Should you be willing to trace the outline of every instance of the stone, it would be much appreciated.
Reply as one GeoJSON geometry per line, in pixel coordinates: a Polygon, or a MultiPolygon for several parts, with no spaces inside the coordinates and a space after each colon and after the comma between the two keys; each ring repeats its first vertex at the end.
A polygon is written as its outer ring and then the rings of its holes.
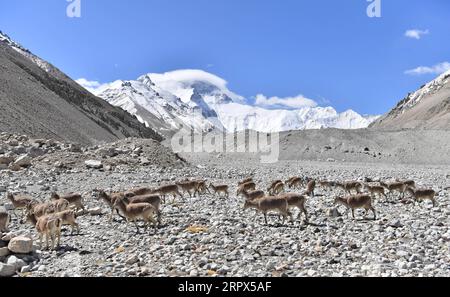
{"type": "Polygon", "coordinates": [[[6,166],[13,162],[14,160],[14,158],[10,156],[0,156],[0,164],[6,165],[6,166]]]}
{"type": "Polygon", "coordinates": [[[18,254],[28,254],[32,252],[33,250],[33,240],[30,238],[22,236],[18,236],[11,239],[8,245],[8,249],[12,252],[18,254]]]}
{"type": "Polygon", "coordinates": [[[31,166],[31,164],[32,158],[27,154],[25,154],[16,159],[14,163],[12,164],[17,165],[21,167],[24,168],[31,166]]]}
{"type": "Polygon", "coordinates": [[[399,261],[401,262],[398,262],[398,268],[401,269],[407,269],[407,263],[403,261],[399,261]]]}
{"type": "Polygon", "coordinates": [[[31,266],[27,265],[25,266],[23,266],[20,271],[23,275],[23,273],[27,273],[31,272],[31,266]]]}
{"type": "Polygon", "coordinates": [[[81,146],[78,144],[70,144],[68,150],[71,152],[77,153],[81,153],[82,151],[81,146]]]}
{"type": "Polygon", "coordinates": [[[341,215],[338,210],[337,208],[329,208],[327,211],[327,216],[332,218],[336,218],[341,216],[341,215]]]}
{"type": "Polygon", "coordinates": [[[28,151],[28,155],[32,158],[34,158],[42,156],[45,154],[45,151],[40,148],[36,147],[30,147],[28,151]]]}
{"type": "Polygon", "coordinates": [[[401,228],[403,226],[399,220],[393,220],[393,221],[389,223],[389,227],[390,226],[394,228],[401,228]]]}
{"type": "Polygon", "coordinates": [[[9,165],[8,169],[12,171],[15,171],[16,172],[21,170],[23,168],[20,165],[13,163],[9,165]]]}
{"type": "Polygon", "coordinates": [[[25,262],[25,261],[22,260],[13,255],[8,257],[6,264],[14,266],[16,271],[18,271],[23,267],[27,265],[25,262]]]}
{"type": "Polygon", "coordinates": [[[95,207],[97,208],[90,209],[89,212],[90,215],[95,216],[102,215],[103,213],[103,211],[101,207],[95,207]]]}
{"type": "Polygon", "coordinates": [[[104,148],[106,149],[102,149],[98,150],[98,153],[103,157],[114,157],[118,155],[118,151],[117,153],[116,149],[112,148],[107,148],[109,149],[104,148]]]}
{"type": "Polygon", "coordinates": [[[16,274],[16,270],[14,266],[13,265],[5,264],[0,262],[0,277],[10,277],[15,275],[16,274]]]}
{"type": "Polygon", "coordinates": [[[126,260],[126,264],[129,265],[133,265],[140,262],[138,257],[135,255],[132,256],[126,260]]]}
{"type": "Polygon", "coordinates": [[[0,250],[0,257],[5,257],[9,255],[10,253],[9,249],[7,248],[9,247],[1,247],[0,250]]]}
{"type": "Polygon", "coordinates": [[[87,168],[95,169],[99,169],[103,168],[103,165],[101,161],[93,160],[89,160],[85,161],[85,164],[87,168]]]}

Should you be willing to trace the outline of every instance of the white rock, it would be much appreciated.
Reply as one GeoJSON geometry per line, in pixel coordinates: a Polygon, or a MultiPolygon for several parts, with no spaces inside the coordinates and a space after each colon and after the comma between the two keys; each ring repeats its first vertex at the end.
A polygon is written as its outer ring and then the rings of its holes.
{"type": "Polygon", "coordinates": [[[31,266],[27,265],[25,266],[23,266],[20,271],[22,273],[27,273],[31,271],[31,266]]]}
{"type": "Polygon", "coordinates": [[[6,264],[14,266],[17,271],[19,271],[22,267],[26,266],[26,263],[22,260],[13,255],[8,257],[6,264]]]}
{"type": "Polygon", "coordinates": [[[8,245],[8,248],[11,252],[19,254],[27,254],[32,252],[33,248],[33,240],[30,238],[22,236],[18,236],[11,239],[8,245]]]}
{"type": "Polygon", "coordinates": [[[103,213],[103,211],[101,207],[96,207],[98,208],[94,208],[89,210],[89,214],[93,216],[102,215],[103,213]]]}
{"type": "Polygon", "coordinates": [[[101,161],[93,160],[89,160],[85,161],[85,164],[87,168],[98,169],[104,168],[103,167],[103,165],[101,161]]]}

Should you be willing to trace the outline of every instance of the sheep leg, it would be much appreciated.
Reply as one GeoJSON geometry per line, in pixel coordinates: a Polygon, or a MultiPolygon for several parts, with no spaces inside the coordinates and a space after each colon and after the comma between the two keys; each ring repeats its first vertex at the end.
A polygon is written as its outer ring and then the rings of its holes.
{"type": "Polygon", "coordinates": [[[57,230],[57,247],[61,246],[60,245],[61,230],[61,225],[57,230]]]}
{"type": "MultiPolygon", "coordinates": [[[[308,222],[309,222],[308,213],[305,207],[303,207],[302,210],[303,214],[304,212],[305,217],[305,221],[308,222]]],[[[301,215],[301,212],[300,213],[301,215]]]]}
{"type": "Polygon", "coordinates": [[[41,233],[39,233],[40,248],[41,249],[42,249],[43,243],[43,234],[41,233]]]}
{"type": "Polygon", "coordinates": [[[371,209],[374,214],[374,220],[376,220],[377,216],[376,211],[372,206],[371,209]]]}
{"type": "Polygon", "coordinates": [[[51,234],[50,232],[51,244],[51,250],[55,250],[55,230],[52,230],[51,234]]]}
{"type": "Polygon", "coordinates": [[[176,198],[176,194],[177,195],[183,199],[184,201],[184,199],[180,192],[178,191],[177,190],[174,194],[174,200],[176,198]]]}
{"type": "Polygon", "coordinates": [[[139,226],[138,225],[136,221],[133,221],[133,222],[135,225],[137,229],[137,230],[136,234],[140,234],[139,226]]]}
{"type": "Polygon", "coordinates": [[[45,250],[48,250],[49,248],[49,231],[47,231],[45,232],[46,242],[46,246],[45,250]]]}
{"type": "Polygon", "coordinates": [[[155,230],[156,229],[157,229],[158,222],[152,217],[154,216],[150,216],[149,219],[152,224],[155,230]]]}
{"type": "Polygon", "coordinates": [[[268,225],[267,216],[267,215],[268,214],[264,213],[265,224],[268,225]]]}
{"type": "Polygon", "coordinates": [[[288,214],[291,220],[291,222],[294,226],[295,223],[292,212],[289,212],[288,210],[288,214]]]}
{"type": "Polygon", "coordinates": [[[157,220],[159,225],[163,224],[162,223],[161,220],[162,222],[162,215],[160,210],[158,210],[157,213],[157,220]]]}
{"type": "Polygon", "coordinates": [[[109,221],[112,222],[113,221],[114,209],[115,208],[111,208],[111,212],[109,221]]]}

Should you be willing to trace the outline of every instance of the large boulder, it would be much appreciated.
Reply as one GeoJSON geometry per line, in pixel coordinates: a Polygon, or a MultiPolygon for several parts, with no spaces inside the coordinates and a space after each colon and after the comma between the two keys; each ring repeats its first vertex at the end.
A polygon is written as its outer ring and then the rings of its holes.
{"type": "Polygon", "coordinates": [[[12,252],[18,254],[28,254],[32,252],[33,250],[33,240],[30,238],[22,236],[20,236],[12,238],[8,245],[8,249],[12,252]]]}

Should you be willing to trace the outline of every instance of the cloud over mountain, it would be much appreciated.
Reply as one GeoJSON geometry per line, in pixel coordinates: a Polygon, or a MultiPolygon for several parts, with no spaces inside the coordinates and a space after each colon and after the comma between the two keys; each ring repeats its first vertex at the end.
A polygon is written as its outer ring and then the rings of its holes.
{"type": "Polygon", "coordinates": [[[438,75],[450,70],[450,62],[444,62],[431,66],[420,66],[416,68],[405,71],[405,74],[412,75],[418,75],[431,74],[438,75]]]}

